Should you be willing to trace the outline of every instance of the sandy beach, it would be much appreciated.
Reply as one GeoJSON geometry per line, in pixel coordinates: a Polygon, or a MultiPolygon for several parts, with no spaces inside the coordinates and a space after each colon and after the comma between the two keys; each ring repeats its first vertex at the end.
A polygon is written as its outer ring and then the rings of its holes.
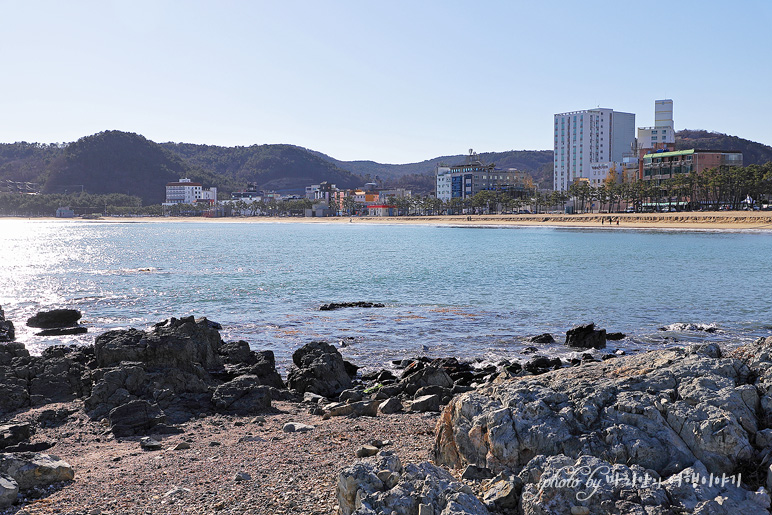
{"type": "Polygon", "coordinates": [[[739,230],[772,231],[772,211],[711,211],[706,212],[652,213],[599,213],[570,215],[562,214],[452,215],[384,217],[328,217],[322,218],[300,217],[268,217],[264,216],[212,218],[193,217],[106,217],[94,220],[45,218],[0,217],[0,220],[29,220],[33,221],[54,220],[65,222],[80,221],[85,223],[176,222],[198,223],[203,222],[230,223],[343,223],[400,225],[405,224],[455,226],[489,226],[493,227],[526,226],[617,229],[669,229],[692,230],[739,230]]]}

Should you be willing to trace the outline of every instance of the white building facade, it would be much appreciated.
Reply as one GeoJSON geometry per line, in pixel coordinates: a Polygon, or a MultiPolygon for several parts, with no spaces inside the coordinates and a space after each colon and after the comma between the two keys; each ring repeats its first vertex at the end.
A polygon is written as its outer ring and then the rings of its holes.
{"type": "Polygon", "coordinates": [[[641,127],[637,129],[638,145],[638,149],[647,149],[662,148],[662,145],[675,144],[675,135],[673,113],[673,101],[669,99],[655,101],[655,125],[652,127],[641,127]]]}
{"type": "Polygon", "coordinates": [[[605,108],[598,108],[564,113],[554,115],[554,176],[553,186],[556,191],[566,191],[576,179],[584,178],[590,181],[591,185],[599,185],[606,176],[601,177],[599,171],[611,169],[613,163],[621,163],[624,154],[628,154],[632,151],[635,140],[635,114],[620,112],[605,108]],[[598,164],[609,164],[602,167],[598,164]]]}

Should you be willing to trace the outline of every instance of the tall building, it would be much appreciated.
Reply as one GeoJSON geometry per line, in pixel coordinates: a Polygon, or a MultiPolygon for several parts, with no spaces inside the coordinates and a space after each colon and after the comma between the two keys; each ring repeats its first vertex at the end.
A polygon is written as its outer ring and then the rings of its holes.
{"type": "Polygon", "coordinates": [[[635,140],[635,114],[620,112],[605,108],[596,108],[587,110],[564,113],[554,115],[554,190],[567,190],[573,182],[581,178],[587,179],[594,186],[600,184],[605,178],[603,171],[611,167],[597,165],[622,162],[623,155],[631,153],[635,140]]]}
{"type": "Polygon", "coordinates": [[[506,191],[519,196],[524,195],[533,188],[533,182],[530,176],[522,171],[512,168],[506,170],[496,169],[494,164],[486,164],[481,161],[476,153],[470,149],[470,153],[465,164],[453,166],[438,166],[436,173],[436,198],[446,201],[456,198],[464,199],[472,197],[483,190],[498,191],[506,191]]]}
{"type": "Polygon", "coordinates": [[[640,127],[637,129],[638,149],[657,149],[662,148],[666,145],[673,145],[675,142],[675,135],[673,115],[673,101],[669,99],[655,101],[655,125],[652,127],[640,127]]]}

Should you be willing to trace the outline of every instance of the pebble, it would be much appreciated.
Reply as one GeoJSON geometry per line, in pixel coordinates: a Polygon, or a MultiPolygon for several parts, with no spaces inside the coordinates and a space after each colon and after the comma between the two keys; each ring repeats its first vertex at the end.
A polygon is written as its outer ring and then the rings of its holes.
{"type": "Polygon", "coordinates": [[[187,488],[181,487],[175,487],[163,494],[164,497],[170,497],[191,492],[191,490],[187,488]]]}
{"type": "Polygon", "coordinates": [[[252,479],[250,474],[247,473],[242,471],[235,474],[234,481],[240,482],[241,481],[247,481],[252,479]]]}
{"type": "Polygon", "coordinates": [[[179,443],[170,449],[170,450],[177,451],[181,450],[190,449],[190,444],[184,441],[179,443]]]}

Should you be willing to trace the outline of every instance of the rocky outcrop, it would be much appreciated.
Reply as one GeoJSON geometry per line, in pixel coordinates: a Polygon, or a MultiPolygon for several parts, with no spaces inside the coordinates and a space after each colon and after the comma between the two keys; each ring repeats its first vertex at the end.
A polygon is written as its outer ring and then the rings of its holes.
{"type": "Polygon", "coordinates": [[[14,503],[18,495],[19,490],[18,485],[12,477],[0,473],[0,508],[4,508],[9,506],[14,503]]]}
{"type": "Polygon", "coordinates": [[[570,347],[602,349],[606,347],[606,329],[595,329],[595,323],[589,323],[571,328],[566,333],[565,345],[570,347]]]}
{"type": "Polygon", "coordinates": [[[45,329],[73,326],[78,323],[82,315],[80,311],[72,309],[56,309],[48,311],[41,311],[26,321],[27,326],[45,329]]]}
{"type": "Polygon", "coordinates": [[[433,457],[436,463],[458,468],[470,464],[498,473],[518,475],[524,485],[519,506],[523,513],[570,513],[574,512],[657,513],[653,505],[692,510],[702,502],[706,513],[767,513],[769,497],[754,490],[765,482],[747,471],[768,468],[772,460],[772,432],[766,429],[772,421],[772,337],[736,350],[724,357],[716,344],[652,352],[557,370],[539,376],[498,379],[491,384],[453,399],[443,412],[437,428],[433,457]],[[544,487],[550,473],[582,466],[609,467],[627,477],[647,475],[666,484],[661,488],[641,488],[622,493],[617,485],[604,486],[597,494],[597,504],[577,503],[576,491],[548,494],[544,487]],[[690,497],[686,491],[675,491],[679,475],[697,470],[721,477],[745,473],[742,488],[710,491],[690,497]],[[715,503],[716,496],[727,498],[726,507],[715,503]]]}
{"type": "Polygon", "coordinates": [[[376,514],[393,515],[422,515],[427,513],[441,515],[486,515],[490,512],[474,495],[471,489],[453,478],[448,472],[427,462],[403,467],[397,455],[389,451],[381,451],[374,457],[363,460],[340,472],[336,492],[340,515],[371,515],[376,514]]]}
{"type": "Polygon", "coordinates": [[[218,410],[230,412],[242,415],[246,415],[258,411],[262,411],[271,407],[271,397],[269,387],[262,385],[259,377],[252,375],[244,375],[234,379],[217,387],[214,392],[212,398],[212,402],[218,410]]]}
{"type": "Polygon", "coordinates": [[[293,365],[289,371],[287,381],[289,387],[300,392],[310,392],[327,397],[334,397],[351,386],[351,377],[347,371],[343,358],[335,347],[325,342],[315,341],[305,345],[293,353],[293,365]]]}
{"type": "Polygon", "coordinates": [[[149,430],[154,428],[159,424],[165,422],[165,415],[161,409],[145,400],[132,400],[113,409],[109,412],[108,417],[112,431],[115,436],[122,437],[131,436],[137,434],[144,434],[149,430]]]}
{"type": "Polygon", "coordinates": [[[0,306],[0,342],[9,342],[15,340],[15,330],[13,322],[9,320],[6,320],[4,312],[0,306]]]}
{"type": "Polygon", "coordinates": [[[359,301],[357,302],[352,302],[334,303],[324,304],[320,306],[319,310],[324,311],[337,310],[337,309],[357,307],[358,308],[381,308],[386,306],[381,303],[375,303],[369,302],[359,301]]]}

